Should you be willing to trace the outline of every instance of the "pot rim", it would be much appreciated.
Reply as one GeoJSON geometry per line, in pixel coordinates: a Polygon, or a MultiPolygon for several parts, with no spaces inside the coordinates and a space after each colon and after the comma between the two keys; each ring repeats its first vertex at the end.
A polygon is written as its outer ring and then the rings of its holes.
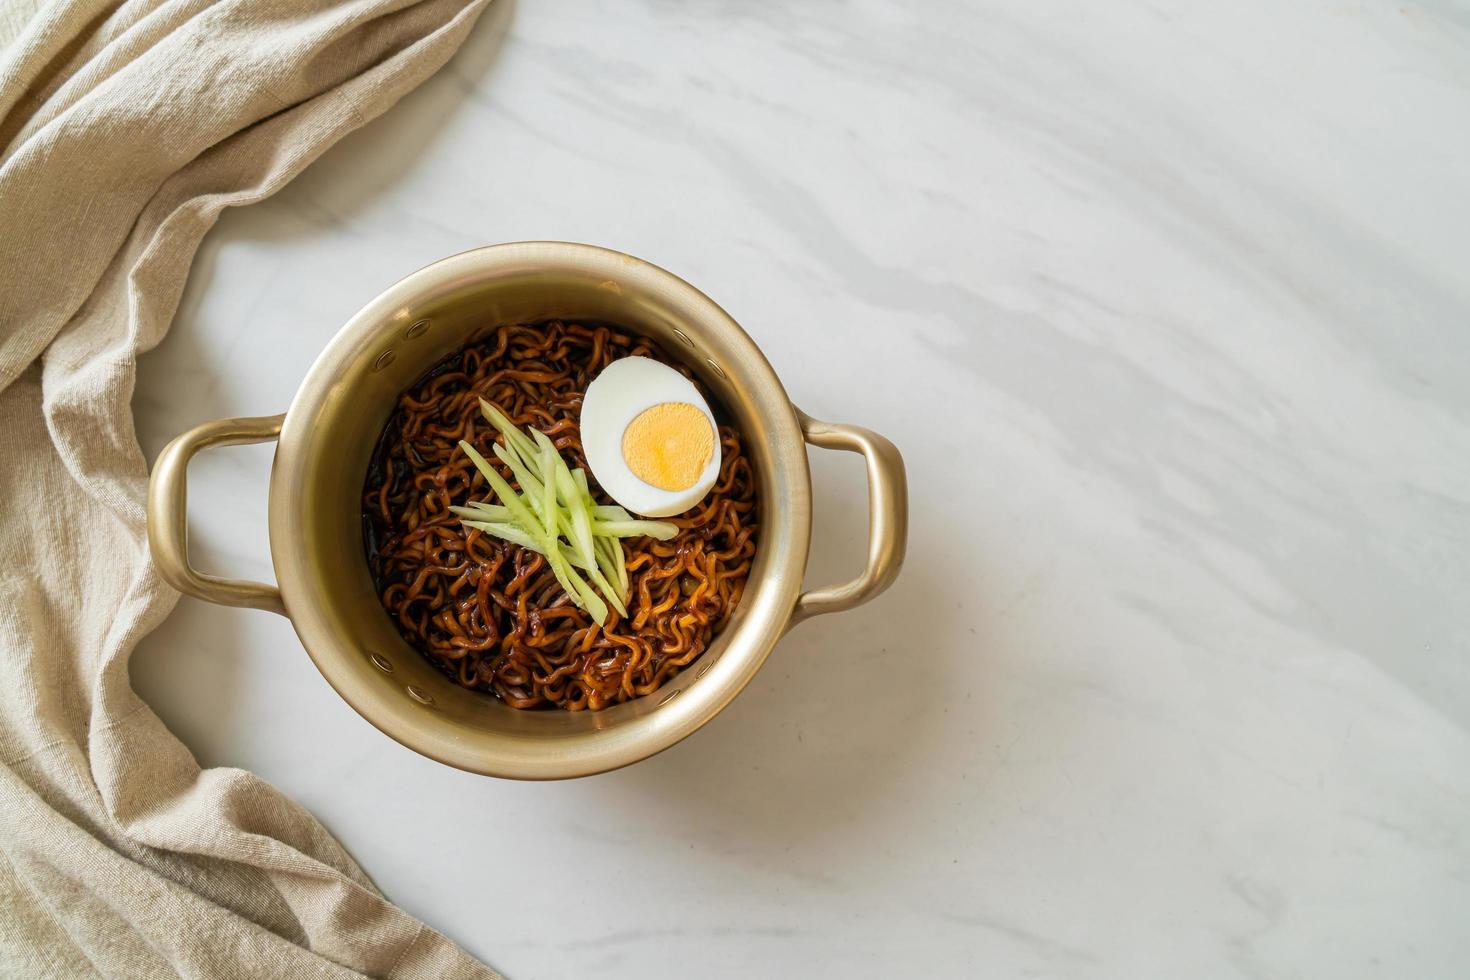
{"type": "Polygon", "coordinates": [[[363,718],[404,746],[447,765],[477,773],[524,779],[570,778],[612,770],[645,759],[679,742],[717,715],[752,679],[792,621],[810,548],[811,486],[801,420],[775,372],[759,348],[729,314],[696,287],[661,267],[618,251],[581,243],[533,241],[485,246],[440,259],[400,279],[365,304],[335,334],[309,368],[284,417],[270,482],[269,538],[280,595],[301,643],[327,682],[363,718]],[[721,339],[724,367],[752,390],[751,409],[768,425],[777,473],[763,487],[782,486],[782,500],[763,500],[760,548],[776,548],[759,581],[751,581],[742,600],[742,616],[716,638],[724,652],[675,698],[666,699],[653,710],[590,730],[537,737],[484,732],[471,739],[408,698],[385,698],[382,686],[363,682],[362,652],[346,649],[352,641],[336,634],[306,585],[310,581],[302,546],[306,510],[297,494],[314,454],[311,423],[327,398],[341,396],[335,385],[340,374],[374,342],[385,324],[434,292],[497,275],[552,268],[602,277],[629,287],[653,291],[704,331],[721,339]]]}

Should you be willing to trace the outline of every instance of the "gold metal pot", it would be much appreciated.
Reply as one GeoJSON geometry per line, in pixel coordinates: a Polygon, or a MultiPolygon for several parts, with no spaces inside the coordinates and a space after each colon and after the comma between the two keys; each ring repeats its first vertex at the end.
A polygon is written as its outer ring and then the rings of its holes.
{"type": "Polygon", "coordinates": [[[523,242],[481,248],[443,259],[401,280],[366,305],[340,330],[313,364],[286,414],[215,421],[197,427],[168,444],[156,463],[149,487],[148,524],[151,553],[162,576],[182,592],[211,602],[270,610],[289,617],[308,653],[331,686],[368,721],[406,746],[443,763],[482,774],[525,779],[567,778],[601,772],[639,761],[676,743],[710,720],[748,684],[785,631],[810,616],[848,609],[874,597],[894,580],[904,555],[907,529],[906,481],[901,457],[891,442],[865,429],[813,420],[794,407],[761,351],[727,313],[694,287],[661,268],[621,253],[579,243],[523,242]],[[371,450],[401,391],[441,359],[501,324],[553,318],[611,321],[650,336],[692,368],[736,420],[758,474],[761,523],[757,552],[742,603],[726,627],[695,663],[652,695],[596,712],[522,711],[452,683],[401,639],[374,592],[361,537],[361,492],[371,450]],[[269,441],[278,440],[269,493],[269,536],[278,586],[206,576],[188,564],[185,472],[190,457],[206,447],[269,441]],[[870,501],[868,562],[862,574],[848,583],[801,593],[811,534],[811,488],[807,444],[856,452],[866,458],[870,501]]]}

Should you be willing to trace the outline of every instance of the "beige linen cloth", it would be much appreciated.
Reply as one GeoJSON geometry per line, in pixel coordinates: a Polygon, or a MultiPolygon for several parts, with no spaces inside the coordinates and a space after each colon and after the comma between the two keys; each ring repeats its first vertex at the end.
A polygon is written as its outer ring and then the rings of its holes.
{"type": "Polygon", "coordinates": [[[146,552],[144,513],[147,466],[134,435],[130,407],[137,355],[157,344],[170,324],[196,245],[223,209],[269,196],[343,135],[383,112],[451,57],[488,0],[107,0],[0,0],[0,458],[0,977],[496,977],[448,940],[393,906],[313,817],[254,775],[234,769],[203,770],[129,685],[128,658],[139,638],[162,621],[177,597],[157,578],[146,552]]]}

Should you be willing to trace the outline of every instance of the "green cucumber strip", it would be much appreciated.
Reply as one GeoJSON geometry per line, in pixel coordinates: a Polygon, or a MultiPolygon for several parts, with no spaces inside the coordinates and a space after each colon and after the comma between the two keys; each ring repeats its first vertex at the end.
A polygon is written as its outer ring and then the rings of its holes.
{"type": "Polygon", "coordinates": [[[587,573],[596,587],[623,619],[628,618],[628,611],[619,595],[617,590],[606,578],[597,567],[587,568],[587,573]]]}
{"type": "Polygon", "coordinates": [[[575,480],[561,455],[549,438],[541,431],[532,429],[531,433],[537,448],[539,458],[551,460],[558,497],[564,507],[571,509],[579,504],[579,493],[576,486],[575,480]]]}
{"type": "Polygon", "coordinates": [[[505,506],[488,504],[481,502],[471,502],[463,506],[450,505],[449,509],[460,516],[476,520],[503,522],[509,519],[509,510],[505,506]]]}
{"type": "Polygon", "coordinates": [[[540,479],[529,470],[517,457],[513,451],[500,444],[496,444],[493,448],[497,457],[509,467],[520,486],[530,510],[535,514],[539,521],[543,521],[547,515],[544,511],[545,499],[540,479]]]}
{"type": "Polygon", "coordinates": [[[461,522],[464,526],[474,528],[488,534],[544,555],[543,541],[528,534],[518,525],[466,519],[461,522]]]}
{"type": "Polygon", "coordinates": [[[509,512],[511,519],[526,528],[536,526],[534,518],[515,492],[488,461],[467,441],[461,439],[459,446],[467,454],[509,512]]]}
{"type": "Polygon", "coordinates": [[[482,414],[504,437],[508,445],[528,463],[534,455],[534,448],[530,439],[492,404],[483,398],[479,398],[482,414]]]}
{"type": "Polygon", "coordinates": [[[620,540],[615,538],[599,538],[604,544],[609,563],[615,571],[620,592],[624,597],[630,595],[630,580],[626,564],[626,557],[620,540]]]}
{"type": "Polygon", "coordinates": [[[574,542],[588,564],[588,573],[593,582],[622,617],[627,618],[628,612],[623,600],[623,591],[612,584],[600,567],[596,557],[595,539],[592,533],[588,506],[585,498],[577,490],[574,479],[563,464],[558,480],[569,499],[575,501],[571,508],[573,528],[576,534],[574,542]]]}
{"type": "Polygon", "coordinates": [[[598,567],[604,578],[611,579],[620,600],[626,597],[628,584],[621,546],[615,538],[597,538],[595,548],[598,567]]]}
{"type": "Polygon", "coordinates": [[[592,549],[594,540],[588,509],[585,505],[570,474],[563,467],[556,475],[557,488],[562,500],[563,509],[571,515],[570,527],[573,533],[570,539],[587,561],[593,561],[592,549]]]}
{"type": "Polygon", "coordinates": [[[555,556],[548,556],[548,560],[564,589],[576,604],[583,608],[602,626],[606,623],[608,616],[607,606],[561,555],[559,551],[555,556]]]}
{"type": "Polygon", "coordinates": [[[554,448],[550,448],[550,453],[543,452],[540,458],[540,477],[542,482],[543,520],[546,533],[555,540],[559,533],[558,509],[555,484],[556,464],[555,460],[556,452],[554,448]]]}
{"type": "Polygon", "coordinates": [[[596,614],[586,600],[586,585],[562,557],[558,548],[556,555],[546,555],[550,567],[557,580],[574,605],[587,610],[596,618],[596,614]]]}
{"type": "MultiPolygon", "coordinates": [[[[464,526],[478,529],[492,536],[505,540],[542,555],[546,555],[542,540],[526,533],[519,525],[469,519],[460,521],[464,526]]],[[[560,544],[559,549],[562,557],[575,568],[592,570],[578,553],[565,544],[560,544]]]]}
{"type": "MultiPolygon", "coordinates": [[[[591,524],[576,481],[561,455],[549,438],[538,430],[532,429],[531,433],[542,456],[543,474],[549,462],[554,475],[548,482],[554,484],[559,505],[559,518],[571,517],[567,524],[567,537],[583,559],[589,569],[596,571],[591,524]]],[[[596,583],[601,587],[605,583],[596,583]]]]}
{"type": "Polygon", "coordinates": [[[577,506],[571,511],[573,536],[571,540],[586,560],[590,562],[594,561],[593,551],[594,539],[591,522],[584,507],[577,506]]]}
{"type": "Polygon", "coordinates": [[[593,533],[601,536],[620,537],[629,537],[648,536],[660,540],[668,540],[678,535],[678,528],[674,525],[666,522],[647,520],[630,520],[628,521],[598,521],[593,523],[593,533]]]}
{"type": "Polygon", "coordinates": [[[584,563],[580,555],[566,545],[562,543],[559,548],[562,557],[571,565],[576,568],[590,571],[589,567],[584,563]]]}

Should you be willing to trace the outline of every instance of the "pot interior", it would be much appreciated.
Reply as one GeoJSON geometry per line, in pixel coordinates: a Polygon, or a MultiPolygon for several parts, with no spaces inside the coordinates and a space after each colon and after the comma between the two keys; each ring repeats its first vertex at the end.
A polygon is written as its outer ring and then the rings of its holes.
{"type": "Polygon", "coordinates": [[[674,743],[713,715],[747,683],[785,627],[804,571],[811,520],[805,449],[793,409],[768,363],[741,329],[710,300],[669,273],[620,253],[558,243],[522,243],[483,249],[446,259],[400,282],[362,310],[321,354],[288,412],[271,481],[271,544],[285,604],[303,642],[329,682],[372,723],[410,747],[463,769],[527,778],[556,778],[624,765],[674,743]],[[400,393],[443,358],[505,324],[549,319],[603,321],[648,336],[698,375],[719,405],[715,410],[741,429],[758,480],[760,525],[755,561],[740,606],[707,651],[654,694],[600,711],[516,710],[486,693],[466,690],[450,680],[402,639],[376,596],[363,548],[361,495],[370,455],[400,393]]]}

